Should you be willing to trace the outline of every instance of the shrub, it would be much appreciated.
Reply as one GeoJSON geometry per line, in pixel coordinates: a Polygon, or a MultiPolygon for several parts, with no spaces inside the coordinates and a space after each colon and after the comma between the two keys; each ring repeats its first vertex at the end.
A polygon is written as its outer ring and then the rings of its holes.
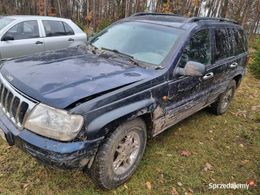
{"type": "Polygon", "coordinates": [[[249,66],[250,70],[256,78],[260,79],[260,38],[257,38],[256,41],[255,50],[252,55],[252,60],[249,66]]]}

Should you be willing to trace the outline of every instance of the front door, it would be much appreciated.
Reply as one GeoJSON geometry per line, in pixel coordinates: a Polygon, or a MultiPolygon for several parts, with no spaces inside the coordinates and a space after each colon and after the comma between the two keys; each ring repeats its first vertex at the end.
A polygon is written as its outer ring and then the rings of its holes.
{"type": "Polygon", "coordinates": [[[30,20],[32,21],[27,21],[19,23],[15,25],[4,34],[1,40],[0,47],[0,51],[3,59],[16,57],[23,56],[44,51],[44,43],[42,38],[40,38],[39,29],[38,23],[37,20],[30,20]],[[5,36],[9,38],[9,40],[5,40],[5,36]]]}
{"type": "MultiPolygon", "coordinates": [[[[169,100],[165,108],[165,128],[175,124],[185,118],[199,110],[205,105],[209,96],[209,86],[212,81],[212,76],[206,73],[207,74],[201,77],[182,76],[176,75],[174,73],[168,84],[169,89],[168,94],[169,100]]],[[[210,65],[211,61],[211,33],[209,29],[202,29],[195,32],[185,47],[184,46],[183,52],[177,65],[177,67],[184,68],[188,61],[195,61],[204,64],[206,66],[210,65]]]]}

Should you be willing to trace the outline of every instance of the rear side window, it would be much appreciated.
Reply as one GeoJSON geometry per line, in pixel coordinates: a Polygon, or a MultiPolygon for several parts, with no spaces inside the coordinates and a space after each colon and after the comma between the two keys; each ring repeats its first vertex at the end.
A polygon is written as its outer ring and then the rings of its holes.
{"type": "Polygon", "coordinates": [[[38,22],[33,20],[32,21],[28,21],[22,22],[17,24],[7,31],[5,35],[3,36],[8,36],[13,38],[13,40],[19,40],[24,39],[37,38],[39,37],[39,33],[38,22]]]}
{"type": "Polygon", "coordinates": [[[211,57],[210,35],[210,33],[208,29],[204,29],[197,32],[193,35],[184,50],[178,66],[180,67],[184,67],[188,61],[193,61],[201,63],[206,65],[210,63],[211,57]]]}
{"type": "Polygon", "coordinates": [[[63,22],[64,28],[65,26],[65,31],[67,35],[74,35],[74,32],[72,28],[67,24],[63,22]]]}
{"type": "Polygon", "coordinates": [[[215,32],[215,40],[216,44],[215,53],[215,61],[223,59],[229,57],[233,55],[232,42],[232,38],[231,31],[229,29],[223,28],[221,29],[216,29],[215,32]]]}
{"type": "Polygon", "coordinates": [[[74,32],[71,27],[67,24],[63,22],[59,21],[56,21],[44,20],[43,23],[45,31],[47,37],[60,36],[73,35],[74,33],[74,32]]]}
{"type": "Polygon", "coordinates": [[[234,32],[234,40],[235,54],[237,55],[242,53],[246,51],[246,46],[244,40],[243,32],[244,31],[235,29],[233,30],[234,32]]]}

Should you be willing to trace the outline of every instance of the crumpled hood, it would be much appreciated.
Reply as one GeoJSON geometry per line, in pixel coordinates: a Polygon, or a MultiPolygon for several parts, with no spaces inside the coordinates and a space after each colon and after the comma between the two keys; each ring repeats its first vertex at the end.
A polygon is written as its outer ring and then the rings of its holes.
{"type": "Polygon", "coordinates": [[[71,48],[64,50],[43,53],[16,59],[5,62],[0,72],[14,87],[23,93],[45,104],[58,108],[65,108],[71,104],[81,99],[100,93],[133,83],[139,81],[148,77],[150,71],[143,68],[132,65],[127,62],[124,63],[101,57],[87,52],[79,47],[77,48],[71,48]]]}

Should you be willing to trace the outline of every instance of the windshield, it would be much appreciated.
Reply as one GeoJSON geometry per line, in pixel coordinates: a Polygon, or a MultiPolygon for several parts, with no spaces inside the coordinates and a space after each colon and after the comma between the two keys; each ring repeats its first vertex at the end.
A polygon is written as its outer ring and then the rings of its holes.
{"type": "Polygon", "coordinates": [[[2,29],[13,21],[14,21],[14,19],[6,18],[0,18],[0,30],[2,30],[2,29]]]}
{"type": "Polygon", "coordinates": [[[131,56],[135,59],[141,61],[151,64],[159,65],[166,57],[170,50],[176,43],[182,31],[177,29],[157,25],[135,22],[126,22],[114,25],[98,34],[91,42],[91,44],[100,49],[105,48],[118,51],[131,56]]]}

